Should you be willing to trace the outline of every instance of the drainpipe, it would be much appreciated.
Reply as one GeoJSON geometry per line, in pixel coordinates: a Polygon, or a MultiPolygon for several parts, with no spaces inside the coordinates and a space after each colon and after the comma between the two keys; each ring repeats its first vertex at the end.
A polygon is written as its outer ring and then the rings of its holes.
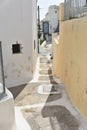
{"type": "Polygon", "coordinates": [[[38,5],[38,39],[39,37],[38,44],[38,52],[39,54],[39,50],[40,38],[40,9],[38,5]]]}
{"type": "Polygon", "coordinates": [[[3,87],[3,94],[5,94],[5,85],[4,72],[3,61],[2,48],[2,44],[0,40],[0,52],[1,64],[2,77],[3,87]]]}

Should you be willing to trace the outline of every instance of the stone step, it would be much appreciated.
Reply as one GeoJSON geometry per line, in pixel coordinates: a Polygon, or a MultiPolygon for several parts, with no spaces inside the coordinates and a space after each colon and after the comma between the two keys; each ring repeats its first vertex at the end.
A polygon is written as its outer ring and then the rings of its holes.
{"type": "Polygon", "coordinates": [[[26,119],[29,124],[31,128],[31,130],[40,130],[40,126],[39,125],[33,117],[29,117],[26,119]]]}

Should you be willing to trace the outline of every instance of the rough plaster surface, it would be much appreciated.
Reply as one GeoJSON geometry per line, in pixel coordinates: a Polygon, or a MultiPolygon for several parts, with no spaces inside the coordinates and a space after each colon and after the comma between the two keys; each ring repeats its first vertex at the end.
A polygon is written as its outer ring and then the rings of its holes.
{"type": "Polygon", "coordinates": [[[58,77],[60,77],[60,78],[65,85],[67,89],[69,95],[73,103],[84,115],[87,119],[87,83],[87,59],[86,61],[87,53],[87,25],[86,27],[87,22],[87,18],[86,17],[82,18],[71,20],[66,21],[62,22],[60,27],[60,31],[59,42],[56,38],[56,42],[54,38],[53,42],[54,44],[53,50],[54,54],[53,65],[54,74],[58,77]]]}
{"type": "Polygon", "coordinates": [[[5,77],[6,87],[11,87],[16,86],[22,84],[28,83],[32,78],[33,73],[37,58],[37,22],[34,21],[37,21],[37,16],[36,12],[37,8],[36,1],[34,0],[25,0],[27,1],[21,0],[16,0],[18,1],[12,0],[3,0],[3,2],[1,2],[2,0],[0,2],[0,16],[1,20],[0,25],[0,39],[2,42],[3,59],[4,63],[4,67],[5,77]],[[21,53],[19,53],[13,54],[12,49],[12,45],[17,43],[16,40],[21,46],[21,53]],[[34,41],[35,40],[36,47],[34,50],[34,41]]]}

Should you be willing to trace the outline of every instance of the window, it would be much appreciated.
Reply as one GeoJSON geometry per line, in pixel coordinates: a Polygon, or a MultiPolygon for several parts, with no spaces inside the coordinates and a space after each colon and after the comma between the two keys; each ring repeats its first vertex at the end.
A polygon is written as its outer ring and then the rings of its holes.
{"type": "Polygon", "coordinates": [[[21,53],[21,46],[17,41],[15,45],[14,43],[12,46],[12,50],[13,54],[20,53],[21,53]]]}

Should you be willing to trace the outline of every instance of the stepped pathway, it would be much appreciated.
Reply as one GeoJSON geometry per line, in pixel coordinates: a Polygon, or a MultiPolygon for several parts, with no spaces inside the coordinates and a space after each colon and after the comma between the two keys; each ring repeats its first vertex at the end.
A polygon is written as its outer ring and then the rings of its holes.
{"type": "MultiPolygon", "coordinates": [[[[77,110],[74,108],[70,101],[65,88],[63,84],[58,80],[56,81],[53,76],[52,73],[52,64],[47,55],[41,55],[41,53],[38,57],[37,67],[34,78],[29,84],[24,87],[24,85],[22,90],[15,98],[15,106],[21,109],[22,112],[24,117],[29,124],[32,130],[87,130],[87,123],[77,110]]],[[[47,50],[47,47],[46,48],[47,50]]]]}

